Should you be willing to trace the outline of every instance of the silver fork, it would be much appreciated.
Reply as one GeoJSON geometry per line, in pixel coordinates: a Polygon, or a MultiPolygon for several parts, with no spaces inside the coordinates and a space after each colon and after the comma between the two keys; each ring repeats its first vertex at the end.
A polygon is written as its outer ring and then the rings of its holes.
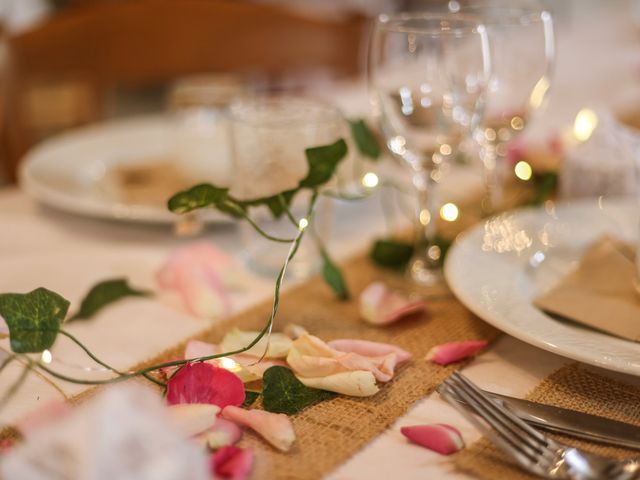
{"type": "Polygon", "coordinates": [[[485,437],[527,471],[542,477],[552,479],[581,480],[625,480],[640,479],[640,460],[632,459],[619,461],[597,456],[563,444],[548,438],[527,424],[510,411],[501,401],[492,399],[463,375],[456,372],[438,387],[437,392],[482,432],[485,437]]]}

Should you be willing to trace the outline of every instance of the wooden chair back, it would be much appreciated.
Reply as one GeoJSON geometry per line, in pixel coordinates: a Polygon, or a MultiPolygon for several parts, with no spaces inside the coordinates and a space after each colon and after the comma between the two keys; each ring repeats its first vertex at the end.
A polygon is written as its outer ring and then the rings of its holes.
{"type": "Polygon", "coordinates": [[[74,126],[105,118],[105,98],[116,88],[138,88],[160,84],[185,75],[215,72],[231,72],[243,74],[259,74],[273,78],[292,72],[324,69],[336,76],[349,76],[358,73],[365,20],[357,16],[342,17],[334,20],[316,19],[273,6],[234,0],[121,0],[117,1],[83,2],[63,10],[39,27],[9,40],[10,68],[3,150],[10,178],[14,180],[17,163],[28,148],[41,138],[65,126],[74,126]]]}

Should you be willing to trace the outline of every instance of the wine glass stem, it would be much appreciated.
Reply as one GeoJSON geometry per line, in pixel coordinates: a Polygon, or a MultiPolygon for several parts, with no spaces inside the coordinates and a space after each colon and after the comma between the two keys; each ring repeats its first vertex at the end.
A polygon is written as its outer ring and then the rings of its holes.
{"type": "Polygon", "coordinates": [[[498,145],[493,143],[488,142],[482,147],[484,175],[485,177],[485,196],[483,204],[483,209],[486,214],[491,215],[497,213],[504,204],[505,198],[504,186],[506,162],[505,156],[498,154],[497,149],[498,145]]]}
{"type": "Polygon", "coordinates": [[[438,235],[437,218],[438,210],[437,193],[435,188],[437,184],[433,179],[434,169],[420,169],[413,172],[413,182],[417,192],[417,209],[415,221],[415,246],[414,253],[409,265],[409,274],[415,282],[425,285],[433,285],[442,282],[441,259],[441,250],[436,241],[438,235]]]}

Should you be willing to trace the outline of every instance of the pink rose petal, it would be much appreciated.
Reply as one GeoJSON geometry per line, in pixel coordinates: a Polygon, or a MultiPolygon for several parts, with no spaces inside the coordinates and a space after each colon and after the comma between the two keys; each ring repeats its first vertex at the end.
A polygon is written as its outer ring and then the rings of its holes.
{"type": "Polygon", "coordinates": [[[216,318],[228,314],[230,310],[230,300],[224,289],[225,284],[222,272],[228,271],[236,271],[235,263],[225,254],[207,242],[198,242],[175,250],[157,273],[157,280],[161,288],[175,290],[179,293],[188,311],[197,316],[209,318],[216,318]]]}
{"type": "Polygon", "coordinates": [[[27,436],[43,427],[52,421],[57,419],[66,414],[72,408],[66,401],[55,400],[45,404],[36,410],[23,417],[17,422],[16,427],[23,435],[27,436]]]}
{"type": "Polygon", "coordinates": [[[511,167],[515,166],[519,161],[524,159],[526,155],[527,149],[523,141],[517,138],[516,140],[509,142],[507,146],[506,160],[511,167]]]}
{"type": "Polygon", "coordinates": [[[168,381],[166,399],[168,404],[191,403],[209,403],[223,408],[229,405],[242,405],[245,396],[243,382],[236,375],[229,371],[207,363],[195,363],[186,365],[168,381]]]}
{"type": "Polygon", "coordinates": [[[244,426],[251,428],[276,448],[281,451],[288,451],[295,440],[295,433],[289,417],[284,414],[279,414],[255,409],[247,410],[233,406],[229,406],[223,409],[222,414],[223,418],[244,426]]]}
{"type": "Polygon", "coordinates": [[[474,355],[482,349],[486,347],[488,341],[482,340],[469,340],[471,341],[451,342],[435,346],[426,355],[425,359],[441,365],[445,365],[462,360],[474,355]]]}
{"type": "Polygon", "coordinates": [[[239,268],[235,259],[216,247],[212,243],[205,241],[197,241],[173,250],[165,263],[156,275],[158,281],[161,287],[166,288],[172,288],[176,287],[175,270],[179,264],[194,263],[199,264],[211,271],[221,278],[223,285],[232,287],[236,285],[239,268]]]}
{"type": "Polygon", "coordinates": [[[449,455],[458,451],[464,447],[464,442],[459,431],[450,425],[442,424],[435,424],[431,425],[422,425],[402,427],[400,432],[412,442],[443,455],[449,455]]]}
{"type": "Polygon", "coordinates": [[[216,451],[210,458],[210,471],[215,478],[234,480],[241,480],[247,478],[252,470],[254,459],[252,450],[248,449],[244,449],[231,445],[222,448],[216,451]]]}
{"type": "Polygon", "coordinates": [[[408,316],[426,311],[426,305],[424,301],[420,300],[412,300],[404,296],[397,292],[389,290],[385,284],[381,282],[375,282],[368,286],[360,295],[360,312],[363,319],[369,323],[376,325],[387,325],[408,316]]]}
{"type": "MultiPolygon", "coordinates": [[[[398,358],[396,351],[376,356],[366,356],[353,351],[345,352],[335,349],[315,336],[305,334],[293,342],[286,361],[298,377],[317,378],[350,371],[369,371],[374,375],[377,381],[387,382],[393,377],[398,358]]],[[[362,344],[355,345],[351,340],[341,341],[344,348],[348,345],[355,348],[365,348],[362,344]]]]}
{"type": "Polygon", "coordinates": [[[242,436],[242,430],[234,423],[219,416],[212,428],[201,436],[209,448],[213,450],[237,443],[242,436]]]}
{"type": "Polygon", "coordinates": [[[383,356],[392,353],[396,354],[398,364],[405,362],[411,358],[411,354],[402,348],[389,344],[364,340],[354,339],[339,339],[328,342],[329,346],[339,351],[346,352],[351,352],[366,356],[373,357],[383,356]]]}
{"type": "Polygon", "coordinates": [[[5,438],[1,440],[0,441],[0,455],[3,455],[8,453],[13,449],[16,444],[16,440],[15,440],[11,438],[5,438]]]}
{"type": "Polygon", "coordinates": [[[219,318],[226,315],[230,312],[230,301],[224,290],[221,281],[214,272],[207,270],[201,265],[194,263],[188,264],[181,264],[176,268],[175,275],[176,285],[175,289],[179,292],[188,311],[197,316],[207,318],[219,318]]]}

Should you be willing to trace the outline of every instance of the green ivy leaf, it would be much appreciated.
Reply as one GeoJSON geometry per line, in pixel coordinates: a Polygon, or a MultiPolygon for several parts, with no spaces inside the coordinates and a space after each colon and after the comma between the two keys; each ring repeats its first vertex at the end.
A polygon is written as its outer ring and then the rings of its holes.
{"type": "MultiPolygon", "coordinates": [[[[414,251],[414,246],[411,244],[388,239],[375,240],[370,256],[375,263],[383,267],[397,269],[401,269],[405,268],[412,256],[414,251]]],[[[442,265],[452,243],[451,241],[440,236],[436,236],[433,240],[433,244],[440,248],[441,254],[439,261],[442,265]]]]}
{"type": "Polygon", "coordinates": [[[338,164],[346,155],[348,150],[347,145],[344,139],[340,139],[334,143],[329,145],[310,148],[305,150],[309,169],[307,176],[298,185],[302,188],[317,188],[330,180],[338,164]]]}
{"type": "Polygon", "coordinates": [[[401,269],[405,267],[413,254],[414,248],[412,244],[405,243],[392,240],[383,239],[375,241],[371,254],[372,260],[379,265],[384,267],[401,269]]]}
{"type": "Polygon", "coordinates": [[[235,217],[241,217],[245,210],[244,205],[231,197],[228,193],[228,188],[223,188],[208,184],[198,184],[191,188],[177,193],[170,198],[168,202],[168,207],[170,211],[180,214],[189,212],[193,210],[211,206],[223,212],[231,215],[235,217]]]}
{"type": "Polygon", "coordinates": [[[256,391],[249,390],[245,390],[245,399],[242,405],[240,406],[243,408],[248,408],[255,403],[255,402],[260,395],[260,392],[256,391]]]}
{"type": "Polygon", "coordinates": [[[527,204],[531,206],[540,206],[554,194],[557,188],[558,182],[558,173],[549,171],[534,175],[533,180],[535,188],[535,197],[527,204]]]}
{"type": "Polygon", "coordinates": [[[310,148],[305,151],[309,169],[306,177],[301,181],[296,189],[285,191],[273,196],[254,199],[247,201],[240,201],[229,195],[229,189],[215,186],[210,184],[199,184],[173,195],[168,202],[169,211],[180,214],[206,207],[211,207],[235,217],[243,217],[248,207],[266,205],[276,218],[282,216],[285,210],[280,198],[284,198],[286,207],[290,206],[294,196],[302,188],[316,189],[330,180],[339,162],[347,155],[347,144],[342,138],[332,144],[310,148]]]}
{"type": "Polygon", "coordinates": [[[307,387],[298,380],[290,369],[280,366],[273,366],[266,370],[263,377],[263,406],[266,411],[291,415],[296,413],[310,405],[335,397],[335,393],[307,387]]]}
{"type": "Polygon", "coordinates": [[[100,282],[92,287],[81,303],[80,310],[67,321],[72,321],[84,319],[89,319],[105,306],[127,296],[149,296],[151,292],[135,289],[129,286],[126,279],[112,279],[100,282]]]}
{"type": "Polygon", "coordinates": [[[0,314],[6,322],[9,329],[10,343],[12,351],[16,353],[37,353],[49,348],[53,345],[69,307],[69,301],[58,294],[44,288],[38,288],[25,294],[10,293],[0,294],[0,314]]]}
{"type": "Polygon", "coordinates": [[[331,260],[325,250],[321,252],[323,259],[322,275],[325,281],[332,289],[341,300],[347,300],[349,297],[349,291],[341,271],[337,265],[331,260]]]}
{"type": "Polygon", "coordinates": [[[355,121],[350,121],[351,132],[359,152],[363,155],[373,160],[377,160],[381,154],[381,150],[377,138],[363,119],[360,119],[355,121]]]}

